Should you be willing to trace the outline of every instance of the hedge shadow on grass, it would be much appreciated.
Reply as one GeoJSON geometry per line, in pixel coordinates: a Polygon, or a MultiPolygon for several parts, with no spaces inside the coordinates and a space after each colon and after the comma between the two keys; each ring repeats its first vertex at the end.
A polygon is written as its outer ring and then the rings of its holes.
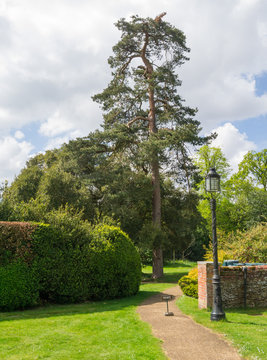
{"type": "Polygon", "coordinates": [[[5,312],[0,312],[0,322],[11,321],[15,321],[33,319],[40,319],[53,317],[68,316],[72,316],[78,314],[90,314],[106,312],[111,311],[116,311],[139,305],[146,299],[154,295],[159,294],[159,291],[140,291],[137,295],[132,296],[118,299],[98,301],[90,301],[77,304],[65,304],[63,305],[57,304],[38,307],[21,311],[5,312]]]}

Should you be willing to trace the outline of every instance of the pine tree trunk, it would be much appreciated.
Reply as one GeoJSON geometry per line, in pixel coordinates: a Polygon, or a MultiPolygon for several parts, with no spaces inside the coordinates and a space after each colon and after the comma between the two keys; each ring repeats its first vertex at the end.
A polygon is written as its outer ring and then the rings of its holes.
{"type": "MultiPolygon", "coordinates": [[[[149,39],[149,35],[146,31],[144,45],[141,52],[141,57],[143,61],[146,68],[147,78],[149,81],[148,91],[149,105],[150,110],[148,115],[149,123],[149,131],[150,135],[158,133],[158,130],[156,124],[156,117],[155,100],[154,87],[152,79],[153,75],[153,66],[150,62],[146,56],[146,51],[149,39]]],[[[153,153],[151,162],[152,174],[153,197],[152,206],[152,220],[154,226],[160,228],[161,226],[161,202],[160,181],[159,166],[158,153],[153,153]]],[[[161,243],[159,242],[153,249],[153,272],[152,277],[156,279],[163,276],[163,256],[161,243]]]]}
{"type": "Polygon", "coordinates": [[[162,248],[157,248],[159,249],[153,249],[153,272],[152,277],[153,279],[157,279],[163,276],[163,255],[162,248]]]}
{"type": "MultiPolygon", "coordinates": [[[[152,161],[152,177],[153,193],[152,216],[153,221],[153,225],[160,228],[161,224],[161,200],[160,185],[160,181],[159,168],[158,161],[152,161]]],[[[152,277],[155,279],[159,278],[163,276],[163,254],[161,244],[157,244],[157,246],[153,248],[153,272],[152,277]]]]}

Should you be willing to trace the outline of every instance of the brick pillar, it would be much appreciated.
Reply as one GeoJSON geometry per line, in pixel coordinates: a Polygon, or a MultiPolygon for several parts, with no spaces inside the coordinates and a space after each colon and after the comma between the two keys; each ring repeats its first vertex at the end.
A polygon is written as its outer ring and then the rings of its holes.
{"type": "Polygon", "coordinates": [[[198,304],[199,308],[205,308],[212,307],[213,293],[212,281],[213,271],[213,262],[201,261],[199,262],[198,263],[198,304]]]}

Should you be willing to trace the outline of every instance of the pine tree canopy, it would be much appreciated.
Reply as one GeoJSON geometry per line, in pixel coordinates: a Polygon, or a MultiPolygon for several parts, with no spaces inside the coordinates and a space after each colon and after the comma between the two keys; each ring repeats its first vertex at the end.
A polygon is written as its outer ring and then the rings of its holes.
{"type": "MultiPolygon", "coordinates": [[[[186,55],[189,51],[186,45],[183,32],[162,20],[166,13],[162,13],[154,19],[150,18],[145,19],[134,15],[129,22],[124,19],[119,20],[115,25],[121,32],[121,39],[113,48],[113,55],[107,60],[112,70],[112,80],[104,91],[92,98],[102,106],[104,121],[103,127],[107,145],[111,146],[115,152],[126,152],[133,165],[146,170],[151,176],[153,193],[152,198],[152,222],[156,232],[161,228],[161,190],[160,179],[163,168],[174,171],[177,176],[177,164],[189,184],[188,175],[192,167],[187,148],[188,144],[195,146],[204,144],[209,139],[199,137],[200,124],[194,117],[197,110],[186,106],[178,93],[178,88],[182,85],[176,70],[188,59],[186,55]]],[[[153,276],[157,278],[163,276],[163,263],[161,242],[157,240],[154,245],[153,256],[153,276]]]]}
{"type": "Polygon", "coordinates": [[[202,145],[207,140],[197,136],[200,130],[198,121],[194,119],[197,110],[186,106],[178,93],[178,89],[182,84],[176,71],[187,59],[186,54],[190,51],[186,46],[184,33],[170,24],[162,20],[164,13],[154,19],[150,18],[143,19],[138,16],[132,16],[130,23],[123,18],[115,24],[122,34],[120,40],[113,48],[114,55],[108,59],[112,72],[112,79],[108,86],[102,93],[96,95],[92,98],[101,104],[104,115],[104,129],[107,131],[112,129],[118,147],[123,144],[129,146],[127,139],[131,138],[131,144],[142,144],[143,149],[150,159],[153,154],[159,156],[163,149],[182,149],[185,143],[190,143],[194,145],[202,145]]]}

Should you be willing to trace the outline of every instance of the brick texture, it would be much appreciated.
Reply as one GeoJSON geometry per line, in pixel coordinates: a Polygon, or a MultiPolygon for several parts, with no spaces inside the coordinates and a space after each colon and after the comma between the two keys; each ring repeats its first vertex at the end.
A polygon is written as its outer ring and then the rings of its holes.
{"type": "MultiPolygon", "coordinates": [[[[267,265],[261,265],[259,266],[250,266],[245,268],[241,266],[227,267],[220,267],[220,274],[222,295],[223,307],[226,308],[257,307],[267,307],[267,265]]],[[[213,297],[212,286],[213,264],[212,262],[198,262],[198,291],[199,297],[198,302],[199,308],[207,308],[212,306],[213,297]]]]}

